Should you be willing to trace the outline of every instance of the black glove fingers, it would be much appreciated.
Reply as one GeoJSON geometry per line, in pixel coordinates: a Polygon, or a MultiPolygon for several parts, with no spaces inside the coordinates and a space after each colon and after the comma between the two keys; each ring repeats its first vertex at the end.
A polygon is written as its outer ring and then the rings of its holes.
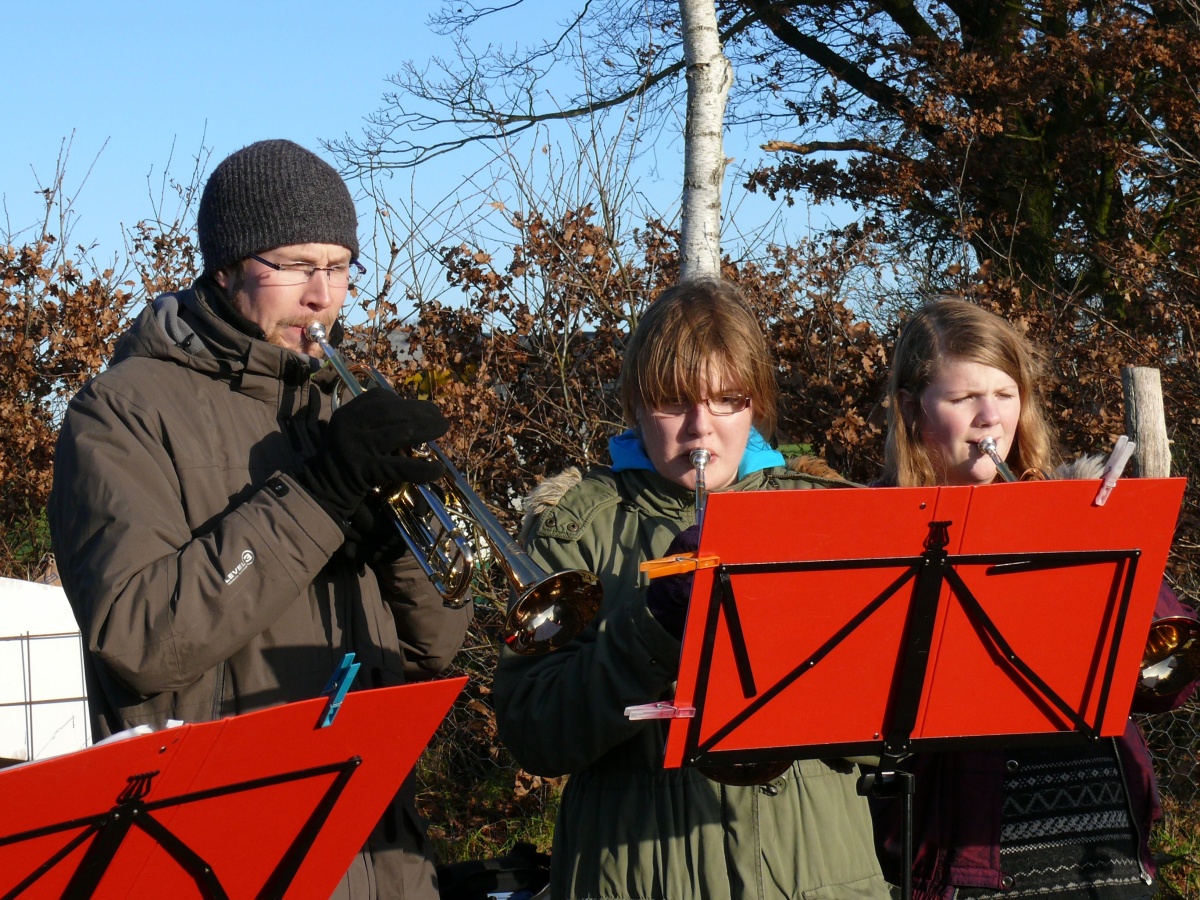
{"type": "MultiPolygon", "coordinates": [[[[675,638],[682,639],[695,573],[688,572],[661,577],[652,581],[647,591],[646,602],[651,613],[675,638]]],[[[693,525],[675,536],[669,546],[665,557],[694,552],[698,549],[700,530],[699,525],[693,525]]]]}
{"type": "Polygon", "coordinates": [[[388,453],[400,449],[419,445],[442,436],[448,429],[449,423],[434,404],[427,401],[405,399],[390,391],[375,390],[366,392],[337,410],[331,420],[329,441],[338,444],[353,442],[366,445],[380,452],[388,453]]]}
{"type": "Polygon", "coordinates": [[[700,525],[692,525],[675,536],[668,548],[666,555],[669,556],[677,554],[697,552],[700,536],[700,525]]]}
{"type": "Polygon", "coordinates": [[[359,439],[381,454],[392,454],[425,444],[444,433],[445,429],[439,426],[421,427],[409,421],[380,421],[362,433],[359,439]]]}
{"type": "Polygon", "coordinates": [[[375,511],[369,503],[364,501],[346,518],[343,530],[348,541],[359,543],[363,542],[372,532],[376,526],[376,518],[375,511]]]}
{"type": "Polygon", "coordinates": [[[324,433],[318,453],[307,462],[298,477],[309,491],[345,529],[358,530],[348,521],[371,489],[405,482],[421,483],[440,478],[444,469],[439,463],[414,458],[397,451],[432,440],[447,431],[448,423],[434,404],[424,401],[406,400],[388,390],[369,390],[353,398],[334,412],[324,433]]]}

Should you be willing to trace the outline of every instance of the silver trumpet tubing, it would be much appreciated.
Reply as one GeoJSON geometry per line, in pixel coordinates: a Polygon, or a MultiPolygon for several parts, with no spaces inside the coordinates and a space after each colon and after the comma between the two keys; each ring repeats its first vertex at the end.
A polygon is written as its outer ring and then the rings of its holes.
{"type": "MultiPolygon", "coordinates": [[[[476,554],[472,541],[486,542],[513,595],[505,625],[505,643],[516,652],[530,655],[557,649],[582,631],[599,610],[603,590],[596,575],[583,571],[548,573],[517,545],[446,455],[433,441],[411,450],[412,455],[441,463],[447,474],[433,486],[405,484],[381,490],[404,542],[448,607],[461,608],[469,601],[476,554]]],[[[347,391],[355,397],[370,387],[393,388],[381,374],[369,366],[349,365],[339,351],[327,342],[325,327],[315,322],[305,330],[308,337],[319,345],[347,391]]]]}
{"type": "Polygon", "coordinates": [[[978,441],[978,448],[992,459],[1002,479],[1006,482],[1014,482],[1018,480],[999,453],[996,440],[991,436],[985,436],[978,441]]]}
{"type": "Polygon", "coordinates": [[[691,451],[689,459],[695,470],[696,474],[695,493],[696,521],[697,525],[702,525],[703,515],[707,497],[706,478],[706,467],[711,458],[711,452],[703,447],[691,451]]]}

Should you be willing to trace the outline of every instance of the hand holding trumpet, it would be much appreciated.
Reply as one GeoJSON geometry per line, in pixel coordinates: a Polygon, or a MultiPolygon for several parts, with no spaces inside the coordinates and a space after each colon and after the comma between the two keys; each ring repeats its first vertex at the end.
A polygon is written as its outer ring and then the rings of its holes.
{"type": "MultiPolygon", "coordinates": [[[[647,606],[652,614],[666,630],[678,639],[682,639],[693,583],[693,572],[688,572],[662,576],[652,581],[646,596],[647,606]]],[[[695,491],[696,523],[675,536],[668,548],[666,557],[697,552],[707,496],[705,471],[712,454],[708,449],[699,448],[691,452],[690,459],[696,474],[695,491]]]]}
{"type": "MultiPolygon", "coordinates": [[[[572,639],[586,627],[599,608],[603,593],[597,576],[579,569],[547,573],[515,542],[433,440],[445,433],[448,424],[431,402],[402,400],[378,372],[365,366],[356,369],[382,390],[369,391],[336,349],[327,342],[324,325],[315,322],[306,329],[307,336],[319,345],[353,399],[334,410],[324,451],[307,466],[300,480],[333,498],[339,512],[356,497],[358,509],[374,487],[383,488],[392,523],[447,607],[460,608],[472,601],[470,590],[476,556],[472,540],[488,544],[514,595],[505,621],[505,643],[516,653],[530,655],[552,651],[572,639]],[[364,447],[357,438],[367,435],[379,443],[364,447]],[[352,418],[338,414],[356,405],[358,410],[352,418]],[[375,395],[391,396],[390,400],[368,400],[375,395]],[[409,447],[413,455],[397,453],[409,447]]],[[[349,536],[355,523],[342,526],[349,536]]]]}
{"type": "Polygon", "coordinates": [[[384,485],[399,483],[428,483],[441,477],[444,471],[440,462],[408,456],[401,451],[440,437],[448,429],[448,423],[434,404],[427,401],[407,400],[390,391],[366,391],[337,408],[330,419],[317,454],[306,462],[297,479],[313,497],[345,530],[371,490],[384,485]]]}

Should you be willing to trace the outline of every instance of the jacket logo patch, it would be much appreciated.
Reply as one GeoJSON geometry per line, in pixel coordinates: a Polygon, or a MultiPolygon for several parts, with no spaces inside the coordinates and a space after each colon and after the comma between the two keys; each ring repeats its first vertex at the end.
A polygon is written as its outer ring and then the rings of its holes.
{"type": "Polygon", "coordinates": [[[245,550],[242,554],[240,563],[225,576],[225,583],[228,585],[233,583],[245,569],[252,565],[255,559],[253,552],[249,550],[245,550]]]}

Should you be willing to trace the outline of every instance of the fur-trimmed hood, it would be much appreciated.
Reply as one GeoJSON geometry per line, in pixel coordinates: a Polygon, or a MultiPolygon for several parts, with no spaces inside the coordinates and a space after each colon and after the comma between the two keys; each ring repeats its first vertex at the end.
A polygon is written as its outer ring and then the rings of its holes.
{"type": "Polygon", "coordinates": [[[583,479],[578,467],[570,467],[557,475],[551,476],[536,485],[524,499],[522,522],[518,538],[522,545],[526,542],[538,517],[544,512],[556,506],[564,494],[583,479]]]}
{"type": "Polygon", "coordinates": [[[1075,459],[1060,464],[1048,477],[1054,480],[1066,480],[1071,479],[1080,480],[1099,479],[1103,473],[1106,460],[1102,455],[1095,454],[1081,456],[1075,459]]]}

